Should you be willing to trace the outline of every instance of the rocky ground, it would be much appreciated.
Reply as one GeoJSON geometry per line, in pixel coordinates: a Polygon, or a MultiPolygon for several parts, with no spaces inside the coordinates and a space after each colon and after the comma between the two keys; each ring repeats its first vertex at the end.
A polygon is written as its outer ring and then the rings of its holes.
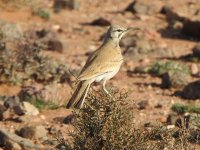
{"type": "MultiPolygon", "coordinates": [[[[140,27],[139,31],[129,33],[121,42],[122,51],[125,61],[118,74],[111,80],[107,84],[108,88],[114,87],[128,92],[130,101],[134,100],[134,103],[130,103],[135,111],[134,117],[134,121],[137,126],[147,127],[159,124],[166,125],[173,128],[179,117],[184,118],[185,114],[196,117],[200,112],[200,83],[199,79],[200,75],[200,46],[198,42],[200,37],[200,22],[199,18],[200,14],[200,2],[196,0],[173,1],[155,0],[151,2],[147,0],[111,0],[107,1],[101,0],[96,1],[90,0],[54,0],[18,1],[12,0],[8,1],[0,0],[0,73],[0,127],[0,146],[3,149],[36,149],[41,146],[49,149],[53,149],[57,143],[56,137],[61,136],[68,139],[68,132],[73,129],[70,123],[72,119],[70,115],[72,111],[64,108],[73,90],[73,86],[72,82],[84,64],[89,54],[96,49],[101,44],[103,36],[109,25],[114,24],[120,25],[126,27],[140,27]],[[179,112],[178,116],[175,112],[179,112]]],[[[101,85],[95,83],[94,90],[100,90],[101,85]]]]}

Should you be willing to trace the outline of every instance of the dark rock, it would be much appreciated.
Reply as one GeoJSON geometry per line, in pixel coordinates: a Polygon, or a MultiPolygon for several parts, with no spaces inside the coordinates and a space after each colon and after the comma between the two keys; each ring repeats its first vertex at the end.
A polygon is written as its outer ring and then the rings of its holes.
{"type": "Polygon", "coordinates": [[[182,98],[187,99],[191,99],[195,100],[196,99],[200,99],[200,80],[192,82],[185,86],[181,93],[182,98]]]}
{"type": "Polygon", "coordinates": [[[34,98],[35,100],[36,96],[40,90],[40,88],[29,86],[25,86],[27,87],[22,87],[22,89],[18,95],[21,101],[29,101],[29,100],[34,98]]]}
{"type": "Polygon", "coordinates": [[[32,139],[40,139],[44,140],[47,136],[47,131],[44,126],[40,126],[42,125],[38,126],[27,126],[20,129],[19,134],[21,136],[25,138],[32,139]]]}
{"type": "Polygon", "coordinates": [[[55,135],[57,135],[60,131],[61,130],[57,127],[53,126],[49,128],[49,133],[55,135]]]}
{"type": "Polygon", "coordinates": [[[78,9],[79,7],[79,1],[77,0],[54,0],[54,2],[53,7],[55,12],[60,12],[61,9],[78,9]]]}
{"type": "Polygon", "coordinates": [[[166,20],[167,18],[168,22],[179,21],[181,22],[185,20],[185,18],[180,16],[179,14],[175,12],[175,11],[172,7],[165,5],[167,6],[163,6],[160,12],[161,12],[161,13],[166,15],[166,20]]]}
{"type": "Polygon", "coordinates": [[[48,44],[48,50],[54,51],[58,51],[58,52],[62,53],[64,48],[63,47],[62,41],[61,43],[59,40],[49,40],[47,46],[48,44]]]}
{"type": "Polygon", "coordinates": [[[188,19],[187,21],[184,21],[182,30],[183,34],[188,35],[186,36],[191,36],[195,38],[200,38],[200,21],[196,20],[193,21],[188,19]]]}
{"type": "Polygon", "coordinates": [[[13,142],[10,140],[6,142],[5,145],[5,149],[8,150],[22,150],[22,147],[17,143],[13,142]]]}
{"type": "Polygon", "coordinates": [[[104,18],[101,17],[91,22],[90,25],[99,26],[110,26],[111,24],[112,23],[108,20],[104,18]]]}
{"type": "Polygon", "coordinates": [[[174,87],[172,88],[177,88],[185,86],[188,82],[188,75],[180,71],[170,71],[168,72],[163,74],[162,77],[162,85],[161,83],[162,88],[169,88],[174,87]]]}
{"type": "Polygon", "coordinates": [[[13,109],[15,113],[15,114],[20,115],[24,115],[25,113],[25,112],[21,104],[20,105],[13,107],[13,109]]]}
{"type": "Polygon", "coordinates": [[[155,108],[162,108],[164,106],[160,103],[159,102],[156,106],[155,104],[155,108]]]}
{"type": "Polygon", "coordinates": [[[142,101],[138,103],[137,102],[138,109],[142,110],[140,109],[146,109],[146,108],[148,105],[149,104],[147,100],[143,100],[145,101],[142,101]]]}
{"type": "Polygon", "coordinates": [[[4,119],[4,112],[8,109],[6,107],[0,104],[0,121],[4,119]]]}
{"type": "Polygon", "coordinates": [[[193,56],[199,57],[200,59],[200,43],[199,43],[192,49],[193,53],[193,56]]]}
{"type": "Polygon", "coordinates": [[[45,30],[47,29],[43,29],[39,31],[36,31],[36,34],[38,38],[43,38],[47,35],[49,31],[45,30]]]}
{"type": "Polygon", "coordinates": [[[73,114],[69,115],[68,116],[64,118],[63,123],[68,124],[72,123],[74,120],[76,116],[73,114]]]}
{"type": "Polygon", "coordinates": [[[19,97],[15,96],[10,96],[12,97],[5,97],[4,102],[4,106],[7,108],[13,108],[20,105],[20,101],[19,97]]]}

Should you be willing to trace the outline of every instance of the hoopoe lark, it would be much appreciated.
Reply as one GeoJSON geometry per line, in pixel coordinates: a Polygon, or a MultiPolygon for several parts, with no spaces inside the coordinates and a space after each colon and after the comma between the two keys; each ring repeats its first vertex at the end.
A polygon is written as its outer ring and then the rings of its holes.
{"type": "Polygon", "coordinates": [[[106,86],[106,81],[112,78],[118,72],[123,61],[123,59],[120,48],[119,43],[121,39],[130,29],[126,29],[122,27],[118,26],[111,26],[108,30],[105,37],[102,45],[95,51],[90,55],[80,73],[78,77],[77,76],[78,83],[77,87],[67,105],[67,108],[73,107],[76,108],[80,108],[82,107],[86,97],[91,84],[94,82],[98,82],[103,81],[103,89],[108,95],[108,92],[105,86],[106,86]]]}

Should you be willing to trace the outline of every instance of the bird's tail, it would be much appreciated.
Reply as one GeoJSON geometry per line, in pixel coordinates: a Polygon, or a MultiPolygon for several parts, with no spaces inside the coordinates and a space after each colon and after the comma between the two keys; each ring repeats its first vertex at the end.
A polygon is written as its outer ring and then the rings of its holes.
{"type": "Polygon", "coordinates": [[[87,95],[89,88],[91,83],[87,81],[80,81],[78,84],[78,85],[75,91],[69,101],[66,107],[67,108],[73,107],[76,108],[81,108],[87,95]]]}

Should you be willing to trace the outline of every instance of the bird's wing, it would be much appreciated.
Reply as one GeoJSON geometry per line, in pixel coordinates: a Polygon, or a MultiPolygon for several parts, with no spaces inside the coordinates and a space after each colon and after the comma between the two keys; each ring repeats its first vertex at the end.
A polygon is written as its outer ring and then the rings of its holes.
{"type": "Polygon", "coordinates": [[[110,52],[108,51],[100,52],[99,50],[91,59],[90,57],[90,61],[87,61],[86,65],[85,65],[78,78],[78,80],[86,80],[94,78],[109,72],[115,71],[114,70],[119,68],[122,63],[123,59],[121,55],[117,54],[118,55],[110,55],[110,52]]]}

